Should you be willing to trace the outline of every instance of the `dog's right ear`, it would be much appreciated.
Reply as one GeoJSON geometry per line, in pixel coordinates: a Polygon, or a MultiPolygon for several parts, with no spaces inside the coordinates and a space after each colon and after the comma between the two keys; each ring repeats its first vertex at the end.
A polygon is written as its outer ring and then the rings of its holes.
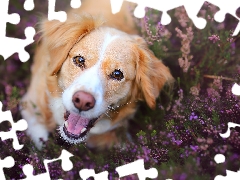
{"type": "MultiPolygon", "coordinates": [[[[49,58],[45,60],[48,61],[47,70],[47,77],[46,81],[47,87],[50,92],[56,91],[58,87],[58,82],[56,74],[57,74],[67,57],[69,52],[76,43],[85,35],[91,31],[98,27],[105,22],[100,18],[96,19],[89,15],[68,14],[68,18],[66,22],[61,22],[56,20],[50,21],[46,20],[41,23],[41,28],[40,33],[42,34],[40,39],[42,48],[44,48],[49,58]]],[[[57,92],[51,95],[53,96],[57,96],[57,92]]]]}
{"type": "Polygon", "coordinates": [[[79,15],[73,14],[68,18],[66,22],[61,22],[57,20],[48,21],[48,20],[43,21],[41,25],[41,31],[40,31],[42,34],[41,38],[42,44],[46,47],[46,51],[48,51],[50,58],[48,64],[48,75],[52,76],[57,73],[60,69],[63,63],[66,59],[71,48],[86,34],[103,24],[103,23],[102,19],[94,19],[92,16],[88,15],[79,15]]]}

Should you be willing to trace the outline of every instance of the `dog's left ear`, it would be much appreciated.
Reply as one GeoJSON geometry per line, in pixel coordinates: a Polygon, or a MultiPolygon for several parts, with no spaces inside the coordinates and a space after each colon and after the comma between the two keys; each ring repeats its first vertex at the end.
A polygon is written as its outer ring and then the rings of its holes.
{"type": "Polygon", "coordinates": [[[151,50],[149,50],[147,44],[142,38],[138,36],[134,36],[137,46],[135,46],[135,52],[137,56],[137,61],[136,66],[137,64],[136,79],[136,83],[140,92],[138,94],[138,98],[143,99],[145,100],[150,108],[154,109],[156,105],[156,99],[159,95],[160,91],[166,83],[172,84],[171,83],[173,82],[173,78],[168,68],[163,64],[161,60],[157,59],[151,50]]]}

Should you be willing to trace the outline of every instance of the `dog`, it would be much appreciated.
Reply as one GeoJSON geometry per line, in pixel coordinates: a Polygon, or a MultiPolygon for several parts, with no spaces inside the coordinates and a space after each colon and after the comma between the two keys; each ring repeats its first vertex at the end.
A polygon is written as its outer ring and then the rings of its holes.
{"type": "Polygon", "coordinates": [[[137,33],[132,16],[129,11],[127,2],[124,2],[120,12],[114,15],[111,12],[110,0],[98,0],[97,4],[95,0],[85,0],[79,9],[71,10],[68,14],[68,18],[66,22],[42,20],[40,29],[41,37],[34,56],[34,62],[31,68],[32,75],[30,85],[22,100],[27,106],[21,110],[22,117],[28,122],[27,133],[39,149],[43,146],[42,140],[47,141],[50,132],[58,128],[61,136],[64,140],[71,144],[77,144],[85,141],[89,147],[109,147],[120,141],[114,131],[119,127],[126,126],[129,119],[133,117],[137,109],[137,103],[144,100],[150,108],[154,109],[156,104],[156,99],[159,95],[160,91],[166,83],[171,82],[173,79],[169,70],[148,48],[147,43],[137,33]]]}

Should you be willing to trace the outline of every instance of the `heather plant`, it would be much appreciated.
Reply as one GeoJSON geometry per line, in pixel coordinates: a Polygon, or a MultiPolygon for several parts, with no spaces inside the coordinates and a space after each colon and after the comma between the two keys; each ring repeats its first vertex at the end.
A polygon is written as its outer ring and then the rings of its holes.
{"type": "MultiPolygon", "coordinates": [[[[232,129],[230,137],[225,139],[218,134],[226,132],[228,122],[240,123],[240,98],[231,93],[232,82],[239,82],[240,78],[239,46],[237,37],[231,37],[232,31],[236,25],[235,18],[227,16],[224,23],[216,23],[213,18],[218,9],[209,3],[205,3],[198,16],[204,17],[208,22],[206,27],[202,30],[197,29],[187,15],[183,7],[177,8],[169,12],[172,19],[171,25],[163,26],[160,21],[161,13],[155,10],[146,8],[146,16],[141,19],[134,18],[140,33],[156,56],[162,60],[170,69],[175,79],[175,85],[172,89],[166,86],[157,100],[157,106],[154,111],[149,109],[144,103],[140,102],[139,110],[135,117],[130,121],[128,129],[122,128],[118,130],[118,136],[123,140],[122,144],[114,146],[106,151],[99,151],[87,148],[84,144],[70,145],[61,140],[57,131],[52,133],[49,139],[45,144],[43,150],[39,151],[24,132],[18,133],[20,143],[24,144],[24,148],[19,151],[15,151],[12,146],[11,140],[0,141],[1,150],[0,159],[10,155],[15,159],[15,167],[3,171],[9,179],[25,178],[21,168],[26,164],[32,164],[34,168],[34,174],[45,173],[45,168],[43,164],[43,159],[50,159],[58,157],[63,148],[75,155],[71,159],[75,167],[70,171],[65,173],[60,166],[60,162],[56,162],[49,165],[51,179],[79,179],[79,170],[86,168],[91,168],[98,172],[109,170],[109,180],[118,178],[115,168],[121,165],[129,163],[141,158],[145,160],[145,169],[155,167],[158,171],[158,179],[165,179],[169,178],[182,180],[189,179],[212,179],[219,174],[225,175],[225,169],[237,171],[240,166],[240,143],[239,128],[232,129]],[[219,153],[224,154],[226,158],[225,163],[216,164],[213,157],[219,153]],[[129,137],[122,136],[128,132],[129,137]]],[[[29,83],[30,71],[35,44],[26,48],[31,54],[31,59],[26,63],[21,63],[16,54],[6,61],[0,60],[0,100],[4,104],[3,110],[11,110],[14,119],[17,120],[21,118],[18,107],[20,99],[24,94],[29,83]]],[[[46,14],[47,2],[36,5],[35,11],[29,12],[31,16],[24,11],[22,7],[24,1],[10,2],[9,12],[18,12],[22,17],[20,25],[7,27],[8,36],[21,37],[26,25],[35,26],[41,16],[36,11],[46,14]]],[[[11,125],[5,122],[0,124],[0,131],[8,131],[11,125]]],[[[63,10],[68,3],[63,1],[57,3],[57,10],[63,10]]],[[[135,174],[124,179],[136,179],[135,174]]]]}

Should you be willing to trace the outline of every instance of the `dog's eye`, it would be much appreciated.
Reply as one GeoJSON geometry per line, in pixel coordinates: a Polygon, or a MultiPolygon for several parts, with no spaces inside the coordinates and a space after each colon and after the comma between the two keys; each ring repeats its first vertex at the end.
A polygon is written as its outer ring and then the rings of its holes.
{"type": "Polygon", "coordinates": [[[73,61],[75,65],[83,69],[84,67],[85,69],[85,58],[82,56],[75,56],[74,58],[73,56],[73,61]]]}
{"type": "Polygon", "coordinates": [[[110,76],[111,78],[119,81],[124,78],[124,77],[123,73],[119,70],[115,69],[111,74],[110,76]]]}

